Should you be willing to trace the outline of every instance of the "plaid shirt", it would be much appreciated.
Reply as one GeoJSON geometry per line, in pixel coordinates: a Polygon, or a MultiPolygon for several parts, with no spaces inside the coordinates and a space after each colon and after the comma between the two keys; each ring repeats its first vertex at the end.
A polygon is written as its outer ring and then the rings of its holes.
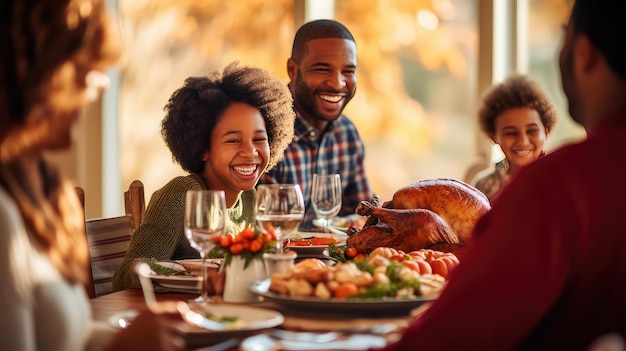
{"type": "Polygon", "coordinates": [[[327,131],[318,142],[318,132],[299,115],[295,122],[295,133],[293,142],[285,150],[284,159],[271,170],[264,174],[259,183],[271,183],[300,184],[302,189],[305,203],[305,215],[300,228],[305,231],[314,228],[312,221],[316,215],[310,203],[310,196],[313,174],[340,174],[343,192],[340,216],[353,214],[360,201],[371,200],[374,194],[366,176],[364,165],[364,145],[353,123],[343,114],[336,120],[328,123],[327,131]]]}

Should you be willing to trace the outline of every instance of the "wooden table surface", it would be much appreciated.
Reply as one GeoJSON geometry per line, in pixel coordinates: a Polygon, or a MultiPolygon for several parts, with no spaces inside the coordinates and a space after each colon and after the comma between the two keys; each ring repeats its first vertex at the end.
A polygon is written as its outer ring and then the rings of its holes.
{"type": "MultiPolygon", "coordinates": [[[[406,311],[406,314],[392,316],[380,315],[362,315],[356,316],[343,313],[324,313],[312,311],[301,311],[268,302],[264,302],[256,304],[248,304],[244,306],[275,310],[283,314],[285,322],[277,328],[296,331],[331,331],[344,332],[348,335],[355,332],[367,332],[369,328],[383,324],[387,326],[392,325],[398,327],[395,331],[382,335],[391,341],[398,337],[399,333],[410,323],[410,311],[406,311]]],[[[132,289],[112,293],[91,300],[93,315],[94,320],[109,322],[112,317],[126,311],[146,308],[141,289],[132,289]]],[[[198,350],[205,346],[214,344],[234,337],[241,338],[258,333],[263,333],[264,331],[247,332],[240,334],[229,333],[225,335],[196,328],[186,336],[189,350],[198,350]]],[[[156,298],[160,301],[184,301],[193,299],[196,295],[176,293],[159,293],[156,298]]],[[[187,331],[194,327],[185,326],[187,331]]],[[[218,296],[215,303],[221,303],[218,296]]],[[[228,349],[237,350],[237,346],[228,349]]]]}

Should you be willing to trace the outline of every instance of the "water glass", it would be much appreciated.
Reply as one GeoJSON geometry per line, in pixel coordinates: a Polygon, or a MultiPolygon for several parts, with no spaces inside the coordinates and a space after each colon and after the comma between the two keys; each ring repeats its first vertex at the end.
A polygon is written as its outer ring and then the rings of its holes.
{"type": "Polygon", "coordinates": [[[206,256],[214,245],[211,241],[211,237],[224,233],[226,222],[226,209],[224,192],[220,190],[189,190],[186,195],[184,223],[186,236],[191,246],[199,252],[202,259],[202,280],[201,295],[194,301],[199,302],[207,302],[212,300],[208,296],[206,287],[207,277],[206,256]]]}

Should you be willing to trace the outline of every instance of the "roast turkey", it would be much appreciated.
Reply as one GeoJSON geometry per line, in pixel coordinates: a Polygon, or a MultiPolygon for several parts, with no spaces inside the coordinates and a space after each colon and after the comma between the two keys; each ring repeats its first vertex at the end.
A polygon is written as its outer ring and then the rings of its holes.
{"type": "Polygon", "coordinates": [[[403,187],[395,192],[391,201],[384,203],[378,198],[361,202],[355,212],[362,216],[370,216],[362,228],[350,227],[346,244],[355,248],[360,252],[367,253],[378,247],[390,247],[407,252],[427,248],[457,253],[462,253],[464,246],[471,238],[475,224],[490,208],[490,203],[486,196],[475,188],[459,180],[442,178],[419,181],[403,187]]]}

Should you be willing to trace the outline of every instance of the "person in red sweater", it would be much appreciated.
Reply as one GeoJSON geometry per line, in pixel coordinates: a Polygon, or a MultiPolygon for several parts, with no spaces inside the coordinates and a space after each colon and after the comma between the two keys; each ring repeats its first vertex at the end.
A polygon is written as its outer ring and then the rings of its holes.
{"type": "Polygon", "coordinates": [[[563,87],[569,102],[569,112],[574,120],[584,126],[587,132],[587,140],[561,148],[521,169],[492,204],[492,209],[477,224],[471,246],[438,299],[405,330],[400,340],[387,346],[385,350],[590,350],[597,341],[606,337],[613,338],[624,349],[626,334],[626,200],[626,154],[624,144],[626,137],[626,46],[622,44],[626,33],[626,3],[613,0],[577,0],[574,4],[559,60],[563,87]]]}

